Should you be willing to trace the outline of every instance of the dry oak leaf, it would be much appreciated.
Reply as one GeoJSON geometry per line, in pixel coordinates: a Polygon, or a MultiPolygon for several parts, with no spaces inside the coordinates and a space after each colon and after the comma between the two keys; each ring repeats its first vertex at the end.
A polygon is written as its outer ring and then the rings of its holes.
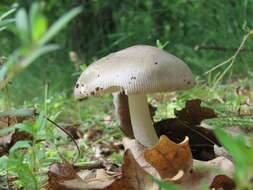
{"type": "Polygon", "coordinates": [[[49,176],[48,182],[45,186],[44,184],[44,189],[51,190],[67,190],[69,189],[60,183],[63,181],[68,180],[77,177],[76,173],[73,167],[70,163],[66,162],[62,163],[54,163],[50,165],[48,173],[48,178],[49,176]]]}
{"type": "Polygon", "coordinates": [[[114,180],[114,176],[109,174],[105,171],[104,166],[100,163],[92,165],[76,166],[73,165],[65,161],[64,163],[55,163],[51,165],[48,174],[49,177],[48,182],[45,186],[44,184],[44,189],[51,190],[82,190],[101,189],[111,184],[114,180]]]}
{"type": "Polygon", "coordinates": [[[147,150],[135,140],[124,139],[123,142],[125,147],[133,150],[133,154],[137,161],[142,163],[144,169],[147,171],[147,168],[156,169],[160,175],[163,180],[169,183],[173,183],[186,190],[200,190],[200,185],[204,183],[210,185],[216,175],[221,174],[229,175],[233,173],[234,169],[234,166],[232,162],[224,157],[219,157],[209,161],[203,161],[193,160],[191,156],[190,149],[188,143],[188,137],[182,143],[178,144],[171,141],[166,137],[162,136],[159,141],[159,143],[152,148],[147,150]],[[152,166],[148,165],[146,161],[150,163],[152,166]],[[143,157],[145,154],[146,162],[143,157]]]}
{"type": "Polygon", "coordinates": [[[36,111],[35,108],[28,108],[24,109],[16,110],[11,110],[3,112],[0,112],[0,129],[3,129],[9,127],[18,123],[21,123],[26,120],[26,121],[30,121],[33,122],[33,116],[34,116],[36,111]]]}
{"type": "MultiPolygon", "coordinates": [[[[0,130],[3,129],[7,128],[14,125],[18,123],[22,123],[24,121],[28,121],[32,122],[34,121],[32,116],[34,116],[36,110],[33,108],[26,108],[28,109],[13,110],[2,112],[0,112],[0,130]]],[[[11,147],[17,142],[23,140],[32,140],[32,136],[25,132],[16,130],[14,131],[8,133],[8,134],[0,136],[0,156],[1,156],[8,153],[11,147]]]]}
{"type": "Polygon", "coordinates": [[[135,160],[140,166],[143,169],[150,175],[157,178],[160,178],[160,176],[156,169],[150,165],[151,164],[147,162],[144,157],[144,150],[147,148],[144,145],[140,144],[137,140],[133,139],[131,139],[126,137],[124,138],[123,139],[123,144],[125,148],[125,150],[130,149],[132,154],[133,154],[135,160]]]}
{"type": "Polygon", "coordinates": [[[185,121],[193,125],[200,125],[201,121],[202,121],[205,119],[207,119],[216,118],[217,116],[214,111],[210,108],[206,107],[201,107],[201,100],[199,99],[194,99],[192,100],[188,100],[186,103],[185,108],[179,111],[177,111],[176,109],[175,114],[179,120],[180,119],[181,121],[185,121]]]}
{"type": "Polygon", "coordinates": [[[210,160],[216,157],[215,156],[213,148],[214,144],[220,145],[212,130],[204,127],[200,126],[200,124],[204,119],[208,119],[217,117],[215,113],[212,109],[205,107],[201,107],[201,99],[195,99],[193,100],[188,100],[184,108],[178,111],[176,109],[175,112],[176,118],[165,119],[155,123],[155,128],[158,136],[165,135],[173,141],[178,143],[184,140],[185,136],[188,136],[190,140],[190,145],[193,156],[193,158],[200,160],[210,160]]]}
{"type": "Polygon", "coordinates": [[[191,170],[193,162],[191,151],[189,147],[189,139],[187,136],[184,141],[178,144],[177,144],[170,140],[165,136],[161,136],[158,143],[153,147],[144,151],[144,156],[146,161],[152,165],[159,173],[161,178],[171,178],[175,176],[179,171],[183,171],[185,173],[191,170]]]}
{"type": "Polygon", "coordinates": [[[150,176],[146,171],[142,169],[135,159],[131,151],[129,149],[125,151],[124,158],[124,162],[122,166],[122,176],[121,178],[116,180],[109,186],[103,189],[104,190],[157,190],[159,189],[157,185],[151,181],[150,176]]]}
{"type": "Polygon", "coordinates": [[[225,175],[219,175],[215,176],[215,177],[212,183],[209,188],[217,190],[222,188],[224,190],[231,190],[235,189],[236,185],[234,180],[225,175]]]}
{"type": "Polygon", "coordinates": [[[234,170],[234,166],[232,162],[228,159],[224,157],[218,157],[214,159],[209,161],[202,161],[194,160],[194,162],[193,169],[181,176],[177,176],[172,178],[173,179],[166,180],[167,182],[177,184],[183,189],[188,190],[199,190],[201,189],[200,185],[203,184],[208,184],[208,185],[212,184],[213,180],[214,180],[215,176],[222,174],[226,175],[230,175],[232,174],[234,170]]]}

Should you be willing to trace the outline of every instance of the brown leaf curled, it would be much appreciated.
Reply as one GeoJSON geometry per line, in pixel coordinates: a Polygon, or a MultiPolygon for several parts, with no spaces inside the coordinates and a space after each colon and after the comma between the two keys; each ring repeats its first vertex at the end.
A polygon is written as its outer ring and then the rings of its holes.
{"type": "Polygon", "coordinates": [[[193,162],[191,151],[189,147],[189,140],[187,136],[184,141],[179,144],[177,144],[170,140],[165,136],[161,136],[158,143],[152,148],[144,151],[144,156],[147,162],[149,162],[159,173],[162,179],[163,178],[171,178],[177,174],[180,170],[187,172],[191,169],[193,162]]]}

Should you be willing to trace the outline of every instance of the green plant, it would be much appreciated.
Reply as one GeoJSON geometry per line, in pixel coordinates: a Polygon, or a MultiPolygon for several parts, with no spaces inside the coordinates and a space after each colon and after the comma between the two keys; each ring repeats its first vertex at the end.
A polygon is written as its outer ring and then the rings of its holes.
{"type": "Polygon", "coordinates": [[[243,36],[243,39],[240,45],[236,51],[235,54],[225,61],[217,65],[205,73],[206,74],[210,73],[223,66],[224,65],[229,64],[225,69],[224,71],[215,76],[217,78],[214,83],[214,87],[216,87],[221,80],[222,80],[229,70],[231,70],[234,64],[237,57],[240,52],[244,47],[246,42],[251,35],[253,35],[253,29],[247,29],[247,34],[243,36]]]}
{"type": "Polygon", "coordinates": [[[41,56],[45,54],[55,50],[59,48],[59,46],[55,44],[48,44],[49,41],[71,20],[78,14],[82,11],[82,8],[80,7],[75,8],[68,12],[60,18],[48,28],[47,24],[48,22],[47,18],[43,13],[44,4],[40,3],[34,3],[31,8],[28,14],[24,8],[19,9],[17,12],[15,21],[17,26],[12,27],[12,31],[20,38],[21,42],[21,46],[17,49],[7,58],[7,62],[1,67],[0,72],[0,90],[6,87],[8,83],[16,74],[30,65],[34,61],[41,56]]]}
{"type": "Polygon", "coordinates": [[[253,138],[252,134],[247,140],[245,134],[237,134],[239,135],[233,137],[223,130],[223,129],[219,128],[215,128],[215,133],[219,140],[225,148],[226,148],[233,158],[233,159],[236,169],[234,173],[234,178],[236,182],[236,190],[243,190],[247,189],[249,190],[253,188],[253,182],[252,184],[253,174],[253,138]]]}
{"type": "MultiPolygon", "coordinates": [[[[59,48],[59,46],[55,44],[48,44],[59,31],[78,14],[82,11],[81,7],[74,8],[61,17],[48,28],[47,24],[48,20],[43,12],[44,4],[38,3],[33,3],[28,14],[25,9],[22,8],[17,11],[15,20],[13,19],[7,19],[3,20],[17,9],[12,9],[0,16],[0,22],[1,30],[6,29],[6,25],[15,21],[16,25],[14,26],[9,26],[10,30],[20,38],[21,45],[7,57],[7,61],[0,68],[0,91],[7,89],[7,85],[15,75],[26,68],[38,58],[42,55],[55,50],[59,48]]],[[[35,124],[27,123],[17,124],[11,127],[1,130],[0,134],[3,135],[14,130],[24,131],[32,136],[32,140],[21,140],[14,144],[9,151],[9,155],[0,158],[0,175],[2,171],[7,176],[15,174],[19,178],[13,183],[18,186],[23,187],[28,190],[39,190],[44,180],[40,180],[41,176],[37,174],[42,168],[49,165],[50,161],[48,160],[48,152],[52,155],[49,157],[51,161],[57,159],[59,160],[59,156],[57,156],[57,149],[53,155],[51,151],[43,151],[45,145],[41,139],[47,139],[46,141],[51,142],[58,138],[53,128],[46,128],[46,123],[44,114],[41,114],[35,124]]],[[[17,114],[27,114],[23,112],[13,114],[17,114]]],[[[47,111],[46,105],[43,110],[47,111]]],[[[44,174],[42,178],[45,178],[44,174]]]]}
{"type": "Polygon", "coordinates": [[[13,8],[8,11],[0,15],[0,32],[6,29],[7,27],[10,23],[14,23],[15,21],[15,19],[11,18],[6,18],[15,12],[16,10],[16,8],[13,8]]]}

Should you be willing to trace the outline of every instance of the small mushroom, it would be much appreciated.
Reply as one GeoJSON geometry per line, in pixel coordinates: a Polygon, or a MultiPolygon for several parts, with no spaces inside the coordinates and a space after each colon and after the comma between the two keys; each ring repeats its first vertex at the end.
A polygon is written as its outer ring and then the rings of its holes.
{"type": "Polygon", "coordinates": [[[149,111],[149,109],[146,94],[160,92],[170,92],[180,90],[185,90],[191,88],[195,85],[195,81],[191,72],[187,65],[183,61],[172,55],[162,50],[155,47],[144,45],[136,45],[108,55],[98,60],[92,64],[82,73],[77,82],[75,87],[74,94],[76,99],[82,99],[89,95],[99,96],[107,93],[122,92],[128,96],[129,109],[134,136],[137,140],[145,146],[150,147],[156,144],[158,140],[149,111]]]}

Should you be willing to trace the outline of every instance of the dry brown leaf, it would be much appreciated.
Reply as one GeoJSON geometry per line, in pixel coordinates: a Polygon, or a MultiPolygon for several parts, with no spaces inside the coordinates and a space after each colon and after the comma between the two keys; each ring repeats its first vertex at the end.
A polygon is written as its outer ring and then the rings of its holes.
{"type": "Polygon", "coordinates": [[[178,143],[182,141],[187,135],[190,140],[190,145],[193,156],[195,159],[204,160],[209,160],[215,158],[215,154],[213,149],[213,145],[215,144],[219,145],[219,143],[211,129],[207,129],[200,126],[201,120],[208,119],[217,117],[212,109],[205,107],[201,107],[201,100],[197,99],[195,100],[190,100],[186,102],[186,107],[179,111],[174,111],[177,117],[175,118],[162,120],[154,124],[158,136],[165,135],[173,141],[178,143]]]}
{"type": "Polygon", "coordinates": [[[160,176],[156,169],[153,167],[145,160],[144,155],[144,151],[146,148],[136,140],[128,138],[124,138],[123,141],[123,143],[126,151],[127,149],[131,150],[132,154],[133,154],[134,158],[139,165],[149,174],[157,178],[160,178],[160,176]]]}
{"type": "Polygon", "coordinates": [[[216,190],[223,188],[221,189],[225,190],[231,190],[235,189],[236,184],[235,184],[234,180],[225,175],[219,175],[215,176],[215,177],[212,183],[209,187],[216,190]]]}
{"type": "Polygon", "coordinates": [[[134,158],[133,153],[129,150],[128,149],[125,153],[124,158],[124,162],[122,166],[122,176],[121,178],[116,180],[109,186],[103,189],[104,190],[158,190],[158,189],[157,185],[152,182],[150,178],[150,175],[141,168],[134,158]]]}
{"type": "Polygon", "coordinates": [[[46,189],[51,190],[67,190],[67,188],[63,185],[61,183],[62,181],[72,179],[76,177],[77,177],[76,173],[73,168],[73,167],[70,163],[66,162],[64,163],[55,163],[51,164],[48,173],[48,178],[49,176],[48,183],[43,187],[46,189]]]}
{"type": "Polygon", "coordinates": [[[86,190],[101,189],[108,186],[109,185],[115,180],[115,177],[108,174],[105,170],[106,169],[98,169],[96,170],[86,170],[78,172],[77,175],[78,177],[73,178],[75,179],[67,180],[63,181],[61,184],[68,188],[66,189],[68,190],[75,190],[77,189],[82,190],[86,190]]]}
{"type": "Polygon", "coordinates": [[[145,153],[145,158],[148,150],[148,158],[147,161],[159,172],[163,180],[167,182],[176,184],[182,188],[186,190],[200,190],[200,184],[206,183],[207,184],[211,184],[215,176],[220,174],[231,175],[234,170],[234,166],[232,162],[228,159],[224,157],[219,157],[209,161],[204,161],[192,160],[192,159],[187,141],[180,144],[176,144],[165,137],[161,137],[158,144],[151,149],[147,150],[135,140],[124,139],[124,144],[126,148],[130,148],[133,152],[134,156],[138,162],[143,162],[142,166],[152,168],[151,166],[147,166],[146,162],[143,157],[143,150],[145,153]],[[193,161],[193,168],[191,168],[191,164],[193,161]]]}
{"type": "Polygon", "coordinates": [[[70,124],[64,127],[73,137],[74,139],[78,139],[83,138],[84,132],[79,129],[80,127],[80,123],[73,123],[75,124],[70,124]]]}
{"type": "MultiPolygon", "coordinates": [[[[29,121],[33,122],[34,121],[32,116],[34,115],[35,111],[35,109],[33,108],[27,108],[29,109],[15,110],[18,112],[23,112],[27,113],[27,115],[21,116],[15,116],[15,114],[10,114],[14,111],[7,111],[4,113],[0,113],[0,129],[8,128],[9,127],[14,125],[18,123],[22,123],[24,121],[29,121]],[[9,112],[9,116],[8,114],[9,112]]],[[[32,140],[32,136],[26,132],[15,130],[6,135],[0,136],[0,156],[1,156],[8,153],[10,148],[17,142],[21,140],[32,140]]]]}
{"type": "Polygon", "coordinates": [[[185,108],[179,111],[175,111],[175,115],[178,116],[176,117],[182,121],[185,121],[193,125],[200,125],[201,121],[202,121],[205,119],[207,119],[216,118],[217,116],[214,111],[210,108],[205,107],[201,107],[201,100],[199,99],[194,99],[186,102],[185,108]]]}
{"type": "MultiPolygon", "coordinates": [[[[0,112],[0,129],[3,129],[9,127],[18,123],[22,123],[24,121],[29,121],[33,122],[34,121],[32,117],[34,115],[24,116],[19,116],[11,115],[1,114],[0,112]]],[[[31,108],[27,108],[29,109],[24,109],[20,110],[20,112],[23,111],[25,112],[26,111],[32,114],[33,114],[35,113],[35,109],[31,108]]],[[[8,111],[5,112],[8,113],[8,111]]]]}
{"type": "Polygon", "coordinates": [[[200,161],[194,160],[194,167],[190,172],[183,174],[185,175],[180,178],[176,179],[170,179],[166,180],[167,182],[172,183],[178,184],[180,187],[186,190],[201,190],[200,185],[203,184],[211,184],[214,179],[216,175],[223,174],[230,175],[232,174],[234,170],[234,166],[232,162],[226,158],[224,157],[219,157],[209,161],[200,161]]]}
{"type": "Polygon", "coordinates": [[[44,189],[51,190],[84,190],[97,189],[101,189],[111,184],[119,173],[120,172],[110,172],[110,174],[109,175],[107,171],[102,164],[87,165],[81,166],[75,166],[65,161],[64,163],[55,163],[51,165],[48,174],[49,177],[48,182],[45,186],[44,184],[44,189]]]}
{"type": "Polygon", "coordinates": [[[182,143],[178,144],[177,144],[170,140],[165,136],[161,136],[158,143],[152,148],[145,150],[144,153],[145,160],[151,164],[159,173],[162,179],[163,178],[170,178],[174,176],[181,170],[186,173],[187,172],[191,169],[193,161],[191,151],[189,147],[189,140],[187,136],[184,141],[182,143]]]}

